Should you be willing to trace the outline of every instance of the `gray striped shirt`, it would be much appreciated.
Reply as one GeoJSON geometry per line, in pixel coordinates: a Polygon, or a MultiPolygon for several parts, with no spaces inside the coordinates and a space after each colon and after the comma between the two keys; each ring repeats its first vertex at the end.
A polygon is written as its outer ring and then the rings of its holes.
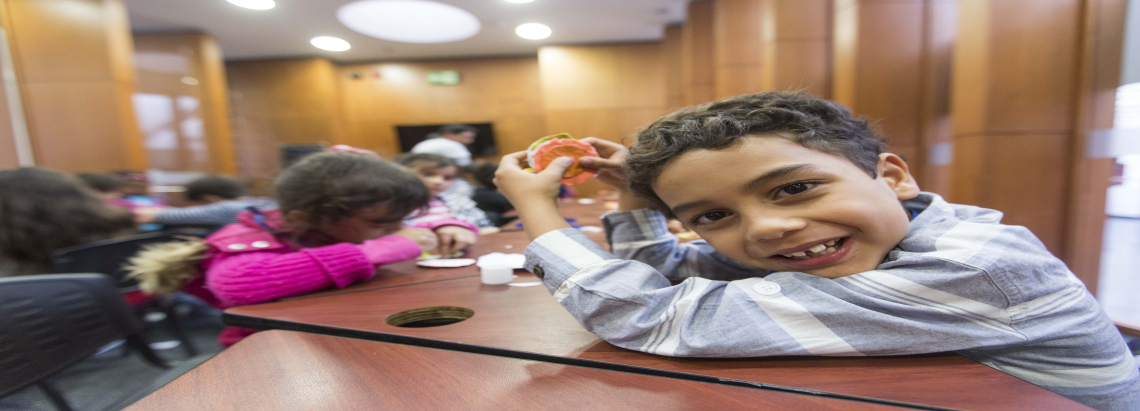
{"type": "Polygon", "coordinates": [[[255,207],[261,210],[274,210],[279,207],[273,198],[250,198],[244,199],[223,201],[207,205],[175,208],[166,208],[155,214],[153,223],[167,225],[188,225],[221,226],[238,222],[235,217],[240,213],[248,211],[249,207],[255,207]]]}
{"type": "Polygon", "coordinates": [[[613,255],[574,229],[555,230],[538,238],[526,249],[527,269],[543,268],[545,284],[559,302],[590,331],[616,346],[660,355],[704,357],[748,357],[790,355],[901,355],[952,351],[1006,373],[1095,408],[1105,410],[1140,410],[1140,376],[1135,361],[1117,330],[1079,280],[1027,228],[1000,224],[1001,212],[947,203],[935,194],[925,193],[904,203],[909,209],[922,210],[911,222],[909,233],[875,270],[834,279],[793,272],[775,272],[744,266],[718,253],[705,240],[682,244],[668,231],[662,214],[649,210],[609,213],[603,219],[613,255]]]}

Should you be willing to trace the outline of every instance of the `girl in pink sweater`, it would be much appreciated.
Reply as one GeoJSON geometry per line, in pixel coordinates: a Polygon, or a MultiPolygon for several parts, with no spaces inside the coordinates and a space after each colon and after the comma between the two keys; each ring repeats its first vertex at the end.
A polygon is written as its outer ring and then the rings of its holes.
{"type": "MultiPolygon", "coordinates": [[[[372,277],[378,266],[414,258],[439,246],[435,230],[452,225],[474,230],[473,224],[452,218],[406,227],[402,223],[403,217],[427,205],[431,193],[417,177],[403,167],[377,158],[347,153],[328,152],[311,155],[289,167],[276,181],[275,190],[280,210],[255,210],[238,216],[239,223],[229,225],[201,241],[166,245],[142,253],[131,262],[144,290],[158,292],[181,289],[223,309],[305,294],[332,287],[343,287],[372,277]],[[177,253],[182,253],[181,261],[200,262],[192,275],[178,268],[177,253]]],[[[255,331],[227,326],[218,341],[227,347],[255,331]]]]}

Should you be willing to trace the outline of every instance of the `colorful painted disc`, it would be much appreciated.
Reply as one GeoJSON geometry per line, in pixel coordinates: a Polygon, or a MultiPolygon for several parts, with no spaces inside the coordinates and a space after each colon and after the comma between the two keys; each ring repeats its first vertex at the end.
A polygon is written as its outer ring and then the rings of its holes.
{"type": "Polygon", "coordinates": [[[596,171],[581,167],[577,160],[583,157],[599,157],[597,151],[590,145],[574,139],[554,139],[543,144],[536,148],[531,157],[534,161],[534,167],[537,173],[544,169],[554,160],[560,157],[571,157],[576,159],[574,164],[563,174],[562,183],[568,185],[578,184],[587,181],[595,176],[596,171]]]}

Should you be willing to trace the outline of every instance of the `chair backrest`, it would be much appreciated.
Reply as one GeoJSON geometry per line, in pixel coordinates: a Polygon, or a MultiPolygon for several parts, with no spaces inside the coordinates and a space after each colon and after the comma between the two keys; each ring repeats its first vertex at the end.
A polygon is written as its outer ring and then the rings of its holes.
{"type": "Polygon", "coordinates": [[[0,397],[22,389],[88,357],[110,342],[141,333],[142,326],[134,316],[109,278],[101,274],[47,274],[41,275],[0,278],[0,377],[0,397]]]}
{"type": "Polygon", "coordinates": [[[101,273],[109,276],[116,282],[116,286],[121,290],[132,290],[138,287],[136,282],[128,277],[123,267],[125,263],[145,246],[151,244],[178,241],[180,237],[190,236],[203,238],[208,231],[196,230],[179,230],[147,233],[98,241],[60,249],[54,252],[52,257],[53,269],[54,273],[76,273],[80,272],[101,273]]]}

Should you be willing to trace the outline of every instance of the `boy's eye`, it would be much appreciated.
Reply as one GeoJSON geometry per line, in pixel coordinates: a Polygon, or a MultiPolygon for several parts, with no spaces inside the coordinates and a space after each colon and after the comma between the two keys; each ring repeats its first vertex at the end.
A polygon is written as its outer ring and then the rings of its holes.
{"type": "Polygon", "coordinates": [[[795,182],[782,186],[777,189],[776,197],[796,195],[803,193],[815,187],[818,183],[808,182],[795,182]]]}
{"type": "Polygon", "coordinates": [[[712,211],[714,212],[705,213],[698,216],[691,221],[695,225],[710,224],[727,217],[731,215],[727,212],[723,211],[712,211]]]}

